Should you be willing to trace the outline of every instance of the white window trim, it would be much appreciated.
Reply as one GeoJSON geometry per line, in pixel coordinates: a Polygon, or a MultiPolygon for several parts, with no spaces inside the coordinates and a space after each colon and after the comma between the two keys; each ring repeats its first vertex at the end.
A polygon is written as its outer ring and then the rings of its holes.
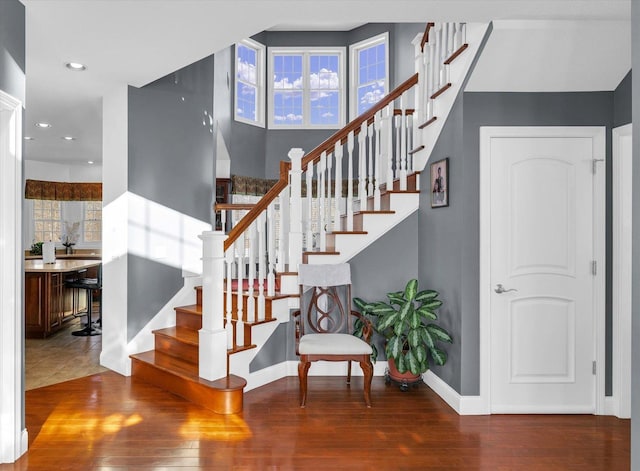
{"type": "MultiPolygon", "coordinates": [[[[85,219],[87,208],[87,203],[92,203],[98,201],[82,201],[82,209],[81,207],[82,215],[80,227],[80,232],[81,236],[79,242],[82,246],[91,247],[96,246],[100,246],[102,242],[102,234],[99,236],[101,237],[100,241],[87,241],[86,238],[84,223],[90,219],[85,219]]],[[[102,223],[102,218],[100,220],[102,223]]],[[[102,201],[101,204],[102,209],[102,201]]]]}
{"type": "Polygon", "coordinates": [[[251,39],[244,39],[236,44],[234,58],[234,88],[233,92],[234,114],[235,121],[263,128],[265,127],[265,82],[266,78],[265,71],[265,62],[266,46],[251,39]],[[236,104],[238,85],[239,80],[237,71],[238,57],[238,44],[241,44],[256,51],[256,66],[257,82],[256,105],[256,114],[257,120],[255,121],[242,116],[238,115],[237,111],[238,109],[236,104]]]}
{"type": "Polygon", "coordinates": [[[389,73],[389,33],[387,32],[375,36],[353,44],[349,46],[350,68],[349,111],[351,121],[358,116],[358,84],[359,62],[358,55],[361,50],[383,43],[386,43],[385,52],[385,88],[384,95],[386,96],[389,92],[389,84],[390,80],[389,73]]]}
{"type": "Polygon", "coordinates": [[[303,54],[303,77],[305,84],[302,90],[303,94],[303,123],[299,125],[284,124],[286,125],[275,124],[273,119],[274,101],[274,95],[273,80],[268,80],[268,107],[269,111],[268,120],[268,128],[273,129],[340,129],[346,125],[346,95],[348,91],[346,89],[346,65],[345,63],[346,47],[279,47],[268,49],[268,76],[273,78],[273,56],[279,54],[303,54]],[[339,61],[339,89],[340,93],[339,110],[339,121],[337,125],[314,125],[310,124],[309,96],[310,90],[308,85],[309,69],[309,63],[308,56],[312,54],[324,54],[334,54],[338,55],[339,61]]]}

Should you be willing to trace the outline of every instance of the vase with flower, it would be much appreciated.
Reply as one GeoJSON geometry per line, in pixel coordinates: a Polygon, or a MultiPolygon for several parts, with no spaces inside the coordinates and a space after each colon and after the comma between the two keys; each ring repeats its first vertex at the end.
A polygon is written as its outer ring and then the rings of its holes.
{"type": "Polygon", "coordinates": [[[80,222],[75,222],[71,223],[66,220],[63,224],[63,228],[60,239],[62,242],[62,244],[65,248],[65,254],[73,254],[73,246],[77,243],[79,236],[79,230],[80,222]]]}

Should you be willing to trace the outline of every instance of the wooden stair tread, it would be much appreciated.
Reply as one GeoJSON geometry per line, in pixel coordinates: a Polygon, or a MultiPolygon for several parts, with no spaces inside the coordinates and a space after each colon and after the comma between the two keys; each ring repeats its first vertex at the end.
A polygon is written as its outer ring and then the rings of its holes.
{"type": "Polygon", "coordinates": [[[366,235],[369,233],[366,231],[334,231],[328,234],[329,235],[366,235]]]}
{"type": "Polygon", "coordinates": [[[246,379],[232,375],[213,381],[206,380],[199,376],[198,366],[184,361],[166,354],[153,350],[130,355],[130,358],[152,365],[161,370],[178,376],[185,380],[193,382],[218,390],[224,391],[242,389],[246,384],[246,379]]]}
{"type": "Polygon", "coordinates": [[[191,305],[189,305],[176,307],[173,309],[177,311],[179,310],[185,312],[186,312],[197,315],[202,315],[202,306],[195,304],[191,305]]]}
{"type": "Polygon", "coordinates": [[[302,255],[340,255],[340,252],[332,251],[307,251],[302,253],[304,254],[302,255]]]}
{"type": "MultiPolygon", "coordinates": [[[[273,301],[290,297],[298,297],[300,294],[285,294],[276,292],[275,296],[270,296],[264,295],[265,301],[273,301]]],[[[252,297],[257,298],[260,294],[255,290],[252,297]]],[[[231,292],[233,296],[237,296],[238,292],[237,290],[232,290],[231,292]]],[[[246,291],[242,291],[242,296],[248,296],[250,292],[246,291]]],[[[226,288],[223,288],[224,293],[228,293],[227,292],[226,288]]],[[[265,290],[266,292],[266,287],[265,290]]]]}
{"type": "Polygon", "coordinates": [[[183,343],[196,346],[199,345],[199,335],[198,331],[191,329],[177,326],[175,327],[171,327],[160,329],[154,330],[151,332],[155,335],[173,338],[183,343]]]}
{"type": "Polygon", "coordinates": [[[420,194],[420,190],[387,190],[386,193],[391,194],[420,194]]]}
{"type": "Polygon", "coordinates": [[[395,214],[395,211],[391,210],[362,210],[357,212],[356,213],[355,211],[354,216],[358,214],[395,214]]]}
{"type": "Polygon", "coordinates": [[[428,126],[437,120],[437,118],[438,117],[434,116],[428,120],[424,123],[418,126],[419,129],[422,129],[428,126]]]}
{"type": "Polygon", "coordinates": [[[469,44],[465,43],[452,53],[452,55],[444,61],[444,64],[447,65],[454,61],[462,52],[468,48],[468,45],[469,44]]]}
{"type": "Polygon", "coordinates": [[[408,155],[412,155],[426,148],[425,147],[424,145],[423,145],[421,145],[417,147],[408,152],[408,155]]]}
{"type": "Polygon", "coordinates": [[[451,87],[453,85],[450,83],[448,83],[446,84],[434,93],[432,94],[430,98],[433,99],[437,98],[439,96],[451,87]]]}

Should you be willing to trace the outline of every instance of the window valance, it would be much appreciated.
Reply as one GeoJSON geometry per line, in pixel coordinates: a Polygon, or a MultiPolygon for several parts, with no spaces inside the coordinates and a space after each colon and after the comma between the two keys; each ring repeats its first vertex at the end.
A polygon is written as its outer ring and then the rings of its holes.
{"type": "Polygon", "coordinates": [[[102,201],[102,183],[98,183],[90,182],[86,183],[70,182],[58,182],[35,180],[27,179],[25,187],[25,199],[31,199],[69,201],[102,201]]]}
{"type": "MultiPolygon", "coordinates": [[[[266,179],[235,175],[231,175],[231,193],[235,195],[250,195],[261,196],[267,193],[269,190],[278,180],[266,179]]],[[[316,178],[312,182],[312,197],[316,198],[318,194],[318,183],[316,178]]],[[[342,180],[342,195],[347,195],[348,180],[342,180]]],[[[302,182],[301,197],[306,197],[307,193],[307,189],[306,182],[302,182]]],[[[353,180],[353,194],[357,197],[358,185],[358,180],[353,180]]],[[[331,181],[331,191],[333,195],[335,182],[331,181]]],[[[325,189],[326,194],[328,194],[328,189],[325,189]]]]}

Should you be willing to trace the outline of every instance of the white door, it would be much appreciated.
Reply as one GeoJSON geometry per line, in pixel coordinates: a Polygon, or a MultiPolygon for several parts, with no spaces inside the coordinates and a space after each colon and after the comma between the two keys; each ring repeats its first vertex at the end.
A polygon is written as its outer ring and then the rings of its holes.
{"type": "Polygon", "coordinates": [[[594,413],[596,404],[596,383],[593,369],[596,358],[593,291],[594,229],[593,185],[594,145],[591,137],[504,137],[491,139],[490,148],[491,265],[490,326],[490,387],[491,413],[594,413]]]}

